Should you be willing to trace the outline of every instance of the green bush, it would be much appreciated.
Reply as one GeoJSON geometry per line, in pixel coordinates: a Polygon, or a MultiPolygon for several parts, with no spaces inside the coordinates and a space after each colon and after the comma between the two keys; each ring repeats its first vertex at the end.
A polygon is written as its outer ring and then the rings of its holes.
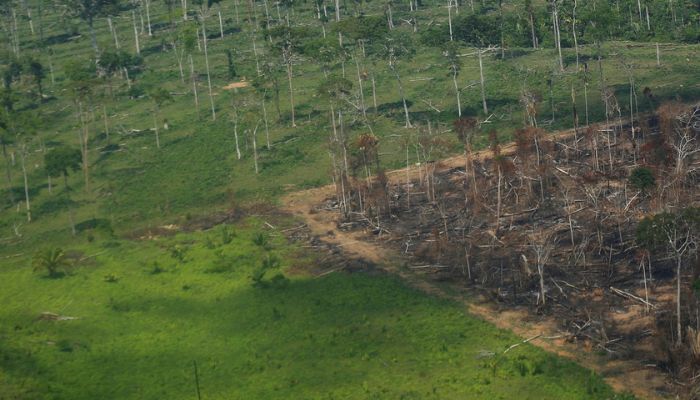
{"type": "Polygon", "coordinates": [[[634,187],[642,191],[646,191],[652,188],[656,185],[655,178],[653,173],[650,168],[644,167],[639,167],[634,169],[630,175],[629,179],[629,183],[634,187]]]}

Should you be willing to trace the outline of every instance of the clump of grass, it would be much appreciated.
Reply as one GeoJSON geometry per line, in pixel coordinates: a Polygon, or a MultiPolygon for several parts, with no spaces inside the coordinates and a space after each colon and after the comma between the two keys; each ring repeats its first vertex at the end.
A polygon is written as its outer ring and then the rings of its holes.
{"type": "Polygon", "coordinates": [[[205,273],[225,273],[230,272],[234,269],[234,264],[233,260],[226,256],[220,250],[215,252],[215,259],[212,263],[211,266],[205,269],[205,273]]]}
{"type": "Polygon", "coordinates": [[[230,244],[237,235],[233,228],[227,225],[222,225],[220,229],[220,237],[222,245],[226,245],[230,244]]]}
{"type": "Polygon", "coordinates": [[[179,245],[175,245],[170,248],[170,254],[172,258],[176,260],[180,263],[185,263],[186,261],[186,255],[188,250],[186,247],[179,245]]]}
{"type": "Polygon", "coordinates": [[[150,267],[149,272],[151,275],[155,275],[160,274],[167,271],[164,267],[162,267],[158,261],[154,261],[152,264],[151,269],[150,267]]]}
{"type": "Polygon", "coordinates": [[[254,234],[252,241],[255,245],[262,248],[266,250],[270,250],[272,248],[268,235],[262,232],[261,232],[254,234]]]}
{"type": "Polygon", "coordinates": [[[264,282],[263,280],[266,274],[271,270],[276,269],[280,267],[280,261],[276,256],[272,256],[268,254],[266,258],[262,260],[261,265],[252,272],[251,278],[253,286],[258,287],[262,287],[269,286],[265,284],[275,285],[279,286],[286,278],[280,274],[275,275],[269,282],[264,282]]]}

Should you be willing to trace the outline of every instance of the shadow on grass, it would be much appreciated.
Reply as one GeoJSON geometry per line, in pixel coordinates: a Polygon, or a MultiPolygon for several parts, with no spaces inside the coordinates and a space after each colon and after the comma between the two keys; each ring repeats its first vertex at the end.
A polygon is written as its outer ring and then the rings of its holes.
{"type": "MultiPolygon", "coordinates": [[[[113,320],[131,324],[113,329],[105,327],[98,340],[111,343],[109,352],[95,352],[84,359],[81,368],[91,376],[82,389],[84,393],[95,393],[100,386],[115,388],[114,397],[128,398],[128,386],[159,389],[163,396],[190,389],[192,384],[176,380],[166,385],[162,380],[167,376],[191,376],[192,360],[198,360],[203,389],[210,396],[225,394],[233,389],[249,398],[276,398],[343,393],[352,397],[373,391],[396,399],[416,388],[415,382],[448,377],[435,387],[453,394],[460,393],[470,381],[480,381],[483,398],[524,390],[541,398],[607,398],[611,393],[598,377],[572,363],[526,345],[506,356],[475,357],[480,352],[497,352],[521,339],[464,314],[450,302],[428,297],[404,286],[391,277],[336,274],[320,279],[293,280],[283,287],[267,288],[240,287],[232,292],[209,296],[206,283],[193,283],[180,293],[165,296],[146,293],[122,293],[119,298],[111,298],[109,307],[113,320]],[[542,380],[555,384],[544,389],[532,383],[542,380]],[[455,378],[461,383],[455,386],[446,382],[455,378]],[[585,397],[585,385],[592,389],[585,397]],[[164,332],[162,327],[178,327],[164,332]]],[[[429,388],[417,385],[421,392],[429,388]]]]}

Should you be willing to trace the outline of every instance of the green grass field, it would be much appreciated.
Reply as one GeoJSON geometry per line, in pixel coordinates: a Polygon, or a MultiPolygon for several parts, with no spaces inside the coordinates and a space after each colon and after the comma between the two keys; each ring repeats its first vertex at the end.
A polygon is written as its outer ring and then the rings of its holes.
{"type": "Polygon", "coordinates": [[[50,279],[23,262],[5,262],[0,272],[0,321],[0,399],[196,399],[193,362],[197,363],[203,399],[447,399],[608,399],[614,395],[599,377],[573,363],[526,344],[502,356],[506,347],[521,340],[465,313],[459,305],[422,295],[387,276],[362,273],[349,274],[335,273],[318,279],[297,275],[282,279],[278,274],[293,265],[301,266],[314,260],[300,257],[300,249],[279,237],[258,238],[265,228],[259,220],[245,220],[234,227],[219,227],[209,231],[134,241],[114,239],[97,244],[87,242],[70,250],[80,259],[94,254],[60,278],[50,279]],[[258,285],[251,280],[266,259],[277,259],[258,285]],[[52,321],[39,319],[42,311],[78,318],[74,320],[52,321]],[[229,240],[221,233],[227,228],[229,240]]]}

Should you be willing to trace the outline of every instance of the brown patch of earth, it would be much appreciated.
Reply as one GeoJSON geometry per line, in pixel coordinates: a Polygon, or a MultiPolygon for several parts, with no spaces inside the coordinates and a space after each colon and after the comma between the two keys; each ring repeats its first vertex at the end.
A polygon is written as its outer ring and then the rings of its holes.
{"type": "Polygon", "coordinates": [[[250,86],[250,83],[246,81],[242,81],[238,82],[233,82],[223,87],[224,90],[231,90],[239,88],[244,88],[250,86]]]}

